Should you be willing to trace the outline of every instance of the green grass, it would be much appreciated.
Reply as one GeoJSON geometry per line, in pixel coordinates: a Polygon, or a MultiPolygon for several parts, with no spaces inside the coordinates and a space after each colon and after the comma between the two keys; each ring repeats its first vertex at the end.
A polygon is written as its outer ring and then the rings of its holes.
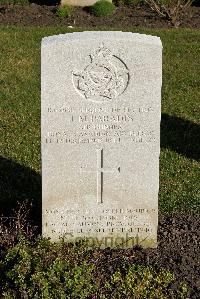
{"type": "MultiPolygon", "coordinates": [[[[200,107],[200,31],[187,29],[161,29],[130,29],[128,31],[150,34],[160,36],[163,44],[163,73],[162,106],[163,118],[161,140],[159,208],[163,212],[169,212],[173,210],[192,210],[199,209],[200,196],[199,185],[200,174],[199,170],[198,153],[200,145],[198,140],[200,107]]],[[[41,168],[40,155],[40,45],[42,37],[72,31],[65,28],[38,28],[0,27],[0,67],[1,71],[0,78],[0,110],[2,127],[0,149],[4,157],[40,173],[41,168]]]]}

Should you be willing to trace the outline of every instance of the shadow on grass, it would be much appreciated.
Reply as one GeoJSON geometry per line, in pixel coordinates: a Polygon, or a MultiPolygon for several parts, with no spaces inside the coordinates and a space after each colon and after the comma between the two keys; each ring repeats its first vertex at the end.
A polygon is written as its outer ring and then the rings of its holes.
{"type": "Polygon", "coordinates": [[[169,114],[162,114],[161,125],[161,148],[167,148],[190,159],[194,159],[198,161],[200,158],[200,126],[191,122],[178,117],[167,115],[169,114]]]}
{"type": "Polygon", "coordinates": [[[17,163],[2,157],[0,157],[0,215],[9,216],[13,214],[13,209],[16,209],[18,201],[20,203],[26,200],[31,203],[32,201],[32,206],[30,218],[39,229],[41,228],[41,175],[29,168],[21,165],[17,163]]]}
{"type": "MultiPolygon", "coordinates": [[[[17,205],[17,201],[21,202],[25,200],[32,201],[33,203],[33,207],[31,217],[36,225],[41,229],[41,208],[42,204],[41,193],[41,175],[27,167],[25,167],[17,163],[2,157],[0,157],[0,214],[7,216],[11,215],[13,209],[15,209],[17,205]]],[[[162,114],[161,131],[161,148],[168,148],[188,158],[198,160],[200,157],[200,143],[199,139],[200,133],[200,126],[183,119],[176,117],[170,116],[166,114],[162,114]]]]}

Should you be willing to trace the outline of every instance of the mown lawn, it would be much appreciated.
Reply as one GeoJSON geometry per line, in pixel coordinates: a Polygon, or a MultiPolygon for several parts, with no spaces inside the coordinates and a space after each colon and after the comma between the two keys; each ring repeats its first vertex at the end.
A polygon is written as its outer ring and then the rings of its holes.
{"type": "MultiPolygon", "coordinates": [[[[200,145],[200,50],[200,31],[187,29],[161,29],[131,29],[128,31],[150,34],[160,36],[163,44],[163,74],[162,107],[161,142],[160,169],[160,183],[159,204],[161,212],[169,212],[173,210],[194,210],[199,209],[200,197],[199,183],[200,175],[199,167],[200,145]]],[[[72,32],[72,29],[60,28],[38,28],[0,27],[0,88],[1,142],[0,149],[2,157],[15,162],[39,174],[41,169],[40,152],[40,45],[42,37],[61,33],[72,32]]],[[[2,204],[9,204],[15,195],[8,180],[4,179],[4,184],[1,188],[3,196],[0,196],[2,204]]],[[[22,190],[17,190],[23,192],[23,182],[21,182],[22,190]]],[[[99,30],[106,30],[106,28],[99,28],[99,30]]]]}

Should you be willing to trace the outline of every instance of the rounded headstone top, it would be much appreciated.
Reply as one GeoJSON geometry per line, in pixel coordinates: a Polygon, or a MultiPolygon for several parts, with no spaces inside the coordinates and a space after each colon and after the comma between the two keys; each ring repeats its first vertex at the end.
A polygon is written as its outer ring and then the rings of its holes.
{"type": "Polygon", "coordinates": [[[44,37],[42,40],[42,45],[48,45],[54,43],[60,43],[68,41],[78,41],[84,39],[92,40],[93,39],[98,40],[104,39],[125,40],[131,40],[137,43],[149,44],[158,46],[162,46],[161,42],[160,37],[149,35],[136,33],[117,31],[86,31],[82,32],[77,32],[62,34],[52,36],[44,37]]]}

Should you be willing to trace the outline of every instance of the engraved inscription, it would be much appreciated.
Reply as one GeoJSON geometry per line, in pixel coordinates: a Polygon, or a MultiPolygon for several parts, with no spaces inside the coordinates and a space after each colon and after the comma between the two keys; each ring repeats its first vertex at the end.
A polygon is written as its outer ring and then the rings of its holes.
{"type": "Polygon", "coordinates": [[[94,233],[98,235],[99,233],[112,234],[124,233],[124,234],[128,233],[133,236],[139,234],[145,235],[153,231],[153,228],[149,221],[149,215],[155,215],[156,211],[155,209],[149,209],[139,208],[133,209],[125,208],[127,209],[119,208],[107,209],[98,207],[101,209],[97,209],[94,215],[94,211],[89,209],[83,210],[64,209],[63,211],[57,209],[53,210],[46,210],[45,214],[51,217],[51,215],[53,216],[50,226],[56,230],[57,223],[53,221],[55,215],[59,215],[60,219],[59,218],[60,223],[64,229],[65,233],[75,235],[89,234],[94,233]],[[70,229],[71,225],[73,225],[74,229],[70,229]]]}
{"type": "Polygon", "coordinates": [[[119,58],[111,53],[112,52],[103,45],[90,55],[90,62],[83,71],[76,71],[78,70],[72,72],[73,82],[76,89],[85,99],[91,100],[95,102],[100,102],[105,101],[110,99],[114,99],[124,92],[128,85],[129,79],[129,71],[127,67],[123,61],[119,58]]]}
{"type": "Polygon", "coordinates": [[[114,144],[123,143],[124,141],[132,143],[137,144],[143,143],[150,144],[155,142],[155,135],[154,131],[136,130],[125,131],[120,129],[116,128],[112,132],[112,127],[110,126],[103,127],[101,128],[97,126],[93,127],[84,126],[80,128],[84,131],[76,132],[63,131],[59,132],[47,132],[48,137],[44,139],[46,144],[68,144],[72,145],[81,144],[95,144],[110,143],[114,144]],[[96,131],[101,129],[105,131],[96,131]],[[106,129],[109,130],[110,131],[106,131],[106,129]]]}
{"type": "Polygon", "coordinates": [[[80,144],[101,144],[105,143],[113,144],[117,144],[125,142],[133,143],[137,145],[141,143],[150,144],[154,143],[156,141],[154,128],[148,128],[147,130],[145,123],[148,123],[152,117],[154,110],[153,105],[148,106],[136,107],[133,106],[123,107],[116,106],[114,107],[97,107],[93,106],[87,107],[74,107],[70,106],[56,107],[48,107],[48,111],[51,115],[59,113],[63,113],[63,119],[65,123],[65,127],[61,130],[53,131],[55,130],[48,131],[45,137],[45,143],[48,144],[60,144],[58,145],[67,144],[73,145],[80,144]],[[143,126],[137,126],[138,116],[144,122],[143,126]]]}

